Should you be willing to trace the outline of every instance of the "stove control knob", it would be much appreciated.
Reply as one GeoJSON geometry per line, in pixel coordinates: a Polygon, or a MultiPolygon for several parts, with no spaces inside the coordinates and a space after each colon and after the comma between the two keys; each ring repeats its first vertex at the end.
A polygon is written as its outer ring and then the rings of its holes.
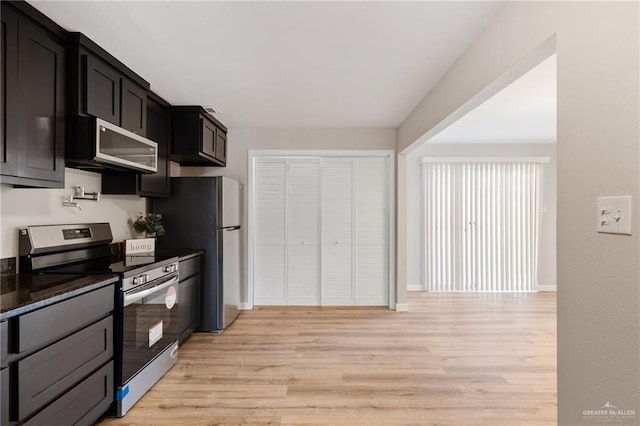
{"type": "Polygon", "coordinates": [[[138,278],[137,276],[132,278],[132,284],[134,285],[138,285],[140,283],[139,280],[139,276],[138,278]]]}
{"type": "Polygon", "coordinates": [[[164,271],[166,273],[170,273],[175,272],[175,266],[174,264],[170,264],[170,265],[165,266],[164,271]]]}
{"type": "Polygon", "coordinates": [[[145,274],[141,275],[142,284],[143,283],[147,283],[148,281],[148,275],[146,274],[145,274]]]}

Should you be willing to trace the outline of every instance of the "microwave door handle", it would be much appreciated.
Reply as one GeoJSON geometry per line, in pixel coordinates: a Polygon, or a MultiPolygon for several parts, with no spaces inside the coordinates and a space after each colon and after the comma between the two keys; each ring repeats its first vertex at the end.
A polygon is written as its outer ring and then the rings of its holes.
{"type": "Polygon", "coordinates": [[[158,291],[169,287],[172,285],[177,283],[179,279],[177,275],[169,280],[162,284],[137,292],[130,294],[125,294],[124,299],[124,305],[125,307],[132,303],[150,295],[158,291]]]}

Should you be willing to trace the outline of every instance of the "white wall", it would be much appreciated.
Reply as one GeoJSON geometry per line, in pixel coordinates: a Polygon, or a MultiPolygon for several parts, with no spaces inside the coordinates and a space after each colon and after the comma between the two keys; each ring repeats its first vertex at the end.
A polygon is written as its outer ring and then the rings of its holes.
{"type": "MultiPolygon", "coordinates": [[[[594,422],[584,418],[583,411],[598,408],[609,402],[622,409],[640,411],[639,383],[640,309],[640,203],[640,126],[639,73],[640,55],[638,2],[526,2],[509,2],[398,129],[398,150],[402,151],[450,116],[523,60],[546,40],[555,35],[557,56],[558,120],[557,142],[558,202],[557,254],[558,272],[558,419],[559,425],[576,425],[594,422]],[[599,195],[633,195],[632,236],[596,234],[596,200],[599,195]]],[[[398,257],[399,277],[406,271],[406,260],[398,257]]],[[[406,185],[406,170],[399,170],[399,185],[406,185]]],[[[622,424],[638,424],[638,414],[622,424]]],[[[406,205],[398,205],[399,214],[405,214],[406,205]]]]}
{"type": "Polygon", "coordinates": [[[540,251],[538,274],[539,285],[546,287],[556,287],[556,144],[548,144],[532,143],[528,144],[506,143],[487,144],[479,143],[464,144],[460,143],[425,143],[419,148],[407,155],[407,172],[408,176],[407,193],[407,230],[407,262],[408,266],[407,277],[407,283],[408,289],[422,288],[424,284],[421,273],[423,268],[422,259],[422,222],[421,201],[423,196],[420,160],[424,157],[549,157],[550,162],[543,167],[543,178],[542,203],[548,210],[541,216],[540,251]]]}
{"type": "Polygon", "coordinates": [[[128,195],[102,195],[99,202],[91,201],[79,201],[82,210],[62,206],[63,197],[72,195],[74,186],[84,186],[87,192],[101,191],[101,174],[66,168],[65,173],[65,189],[44,189],[14,188],[10,185],[0,184],[0,240],[0,258],[13,257],[18,256],[18,228],[29,225],[85,223],[90,222],[110,222],[115,242],[133,237],[127,221],[131,218],[135,218],[139,212],[146,212],[146,201],[138,196],[128,195]]]}
{"type": "MultiPolygon", "coordinates": [[[[226,168],[180,167],[180,176],[226,176],[239,180],[243,187],[244,197],[244,206],[247,205],[248,150],[359,150],[368,149],[372,150],[395,149],[396,141],[396,134],[395,129],[230,129],[228,135],[228,160],[226,168]]],[[[243,214],[242,283],[241,299],[244,304],[248,302],[248,285],[246,276],[247,266],[247,213],[245,207],[243,214]]]]}

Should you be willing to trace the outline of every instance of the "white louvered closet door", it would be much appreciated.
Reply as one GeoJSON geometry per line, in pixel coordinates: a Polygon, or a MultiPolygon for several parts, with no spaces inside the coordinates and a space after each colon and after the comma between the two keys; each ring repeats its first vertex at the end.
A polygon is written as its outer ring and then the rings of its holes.
{"type": "Polygon", "coordinates": [[[254,303],[260,305],[287,305],[286,280],[286,220],[286,158],[261,158],[256,160],[254,171],[255,188],[254,255],[254,303]]]}
{"type": "Polygon", "coordinates": [[[354,192],[353,181],[353,158],[324,158],[322,172],[322,305],[329,305],[346,306],[354,304],[353,261],[353,234],[354,230],[353,203],[354,192]]]}
{"type": "Polygon", "coordinates": [[[289,174],[288,172],[287,227],[288,255],[287,267],[288,271],[288,282],[287,289],[289,305],[320,305],[320,170],[321,162],[320,158],[290,158],[288,162],[289,174]]]}
{"type": "Polygon", "coordinates": [[[389,198],[389,166],[387,157],[381,158],[359,158],[355,160],[355,189],[354,193],[355,207],[355,305],[364,306],[382,306],[388,304],[389,260],[389,198]]]}
{"type": "Polygon", "coordinates": [[[389,157],[370,158],[332,157],[257,157],[254,164],[254,224],[253,276],[255,305],[323,305],[344,306],[363,305],[388,306],[389,288],[389,157]]]}

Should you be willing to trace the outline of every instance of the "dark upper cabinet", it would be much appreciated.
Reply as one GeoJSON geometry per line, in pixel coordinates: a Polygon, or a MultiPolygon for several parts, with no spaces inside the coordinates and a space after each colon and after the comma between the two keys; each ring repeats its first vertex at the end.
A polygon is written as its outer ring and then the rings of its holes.
{"type": "Polygon", "coordinates": [[[17,142],[9,143],[18,140],[19,127],[10,123],[17,123],[20,115],[16,104],[19,99],[18,88],[18,14],[3,3],[0,16],[2,24],[1,45],[0,57],[2,62],[1,66],[2,78],[1,102],[0,127],[1,148],[0,155],[0,174],[7,176],[17,176],[18,150],[19,146],[17,142]],[[7,108],[10,104],[14,107],[7,108]]]}
{"type": "Polygon", "coordinates": [[[158,155],[157,172],[153,174],[138,175],[104,172],[102,178],[102,192],[106,194],[133,194],[145,197],[156,197],[167,198],[170,194],[170,160],[171,134],[171,113],[169,104],[156,95],[150,92],[145,98],[146,112],[146,125],[145,132],[148,139],[158,143],[158,155]]]}
{"type": "Polygon", "coordinates": [[[200,121],[202,123],[201,150],[203,154],[215,159],[217,136],[217,130],[216,125],[204,118],[201,118],[200,121]]]}
{"type": "Polygon", "coordinates": [[[226,166],[227,141],[227,128],[219,121],[199,106],[181,106],[173,107],[171,160],[178,162],[183,166],[226,166]]]}
{"type": "Polygon", "coordinates": [[[143,79],[107,52],[81,33],[69,33],[70,45],[70,85],[69,94],[70,104],[69,113],[73,115],[90,116],[97,117],[145,137],[146,133],[147,96],[150,86],[148,82],[143,79]]]}
{"type": "Polygon", "coordinates": [[[83,55],[81,59],[84,76],[83,99],[83,111],[85,114],[101,118],[116,125],[120,125],[121,75],[112,67],[101,60],[91,55],[83,55]]]}
{"type": "Polygon", "coordinates": [[[130,80],[123,78],[121,90],[121,127],[140,135],[144,137],[147,133],[147,91],[130,80]]]}
{"type": "Polygon", "coordinates": [[[140,195],[154,197],[169,197],[170,193],[170,159],[171,137],[171,113],[169,104],[154,95],[150,95],[147,104],[146,134],[148,138],[158,143],[158,169],[157,173],[150,175],[142,175],[139,177],[140,181],[140,195]]]}
{"type": "Polygon", "coordinates": [[[65,78],[66,54],[64,42],[56,35],[15,8],[10,3],[2,2],[2,107],[1,144],[3,153],[0,163],[0,182],[36,187],[64,187],[65,78]]]}
{"type": "Polygon", "coordinates": [[[216,134],[216,146],[215,157],[219,160],[226,164],[226,156],[227,146],[226,139],[227,141],[226,133],[219,129],[216,134]]]}

